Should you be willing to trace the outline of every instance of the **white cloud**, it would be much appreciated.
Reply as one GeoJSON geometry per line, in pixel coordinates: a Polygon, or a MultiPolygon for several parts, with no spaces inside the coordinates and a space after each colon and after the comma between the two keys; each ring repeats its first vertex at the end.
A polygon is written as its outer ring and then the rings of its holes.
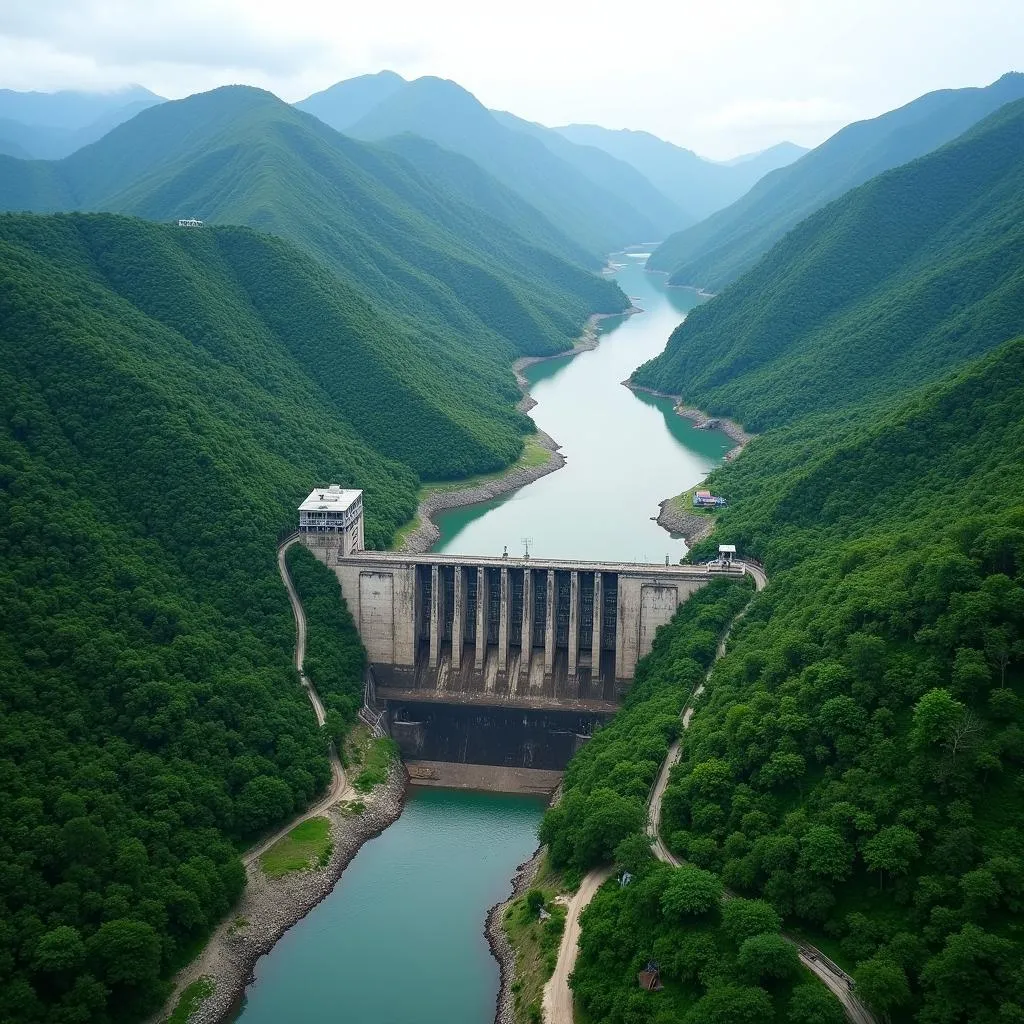
{"type": "Polygon", "coordinates": [[[428,72],[457,80],[487,104],[550,124],[581,121],[645,129],[719,158],[789,139],[814,145],[845,121],[874,115],[935,88],[985,84],[1016,64],[1024,52],[1024,4],[1013,0],[861,0],[646,0],[641,4],[598,5],[591,0],[520,0],[515,4],[482,4],[477,0],[401,0],[359,5],[341,0],[173,0],[0,0],[0,86],[17,88],[102,87],[137,81],[165,95],[178,96],[228,82],[247,81],[294,100],[345,77],[389,67],[411,78],[428,72]]]}

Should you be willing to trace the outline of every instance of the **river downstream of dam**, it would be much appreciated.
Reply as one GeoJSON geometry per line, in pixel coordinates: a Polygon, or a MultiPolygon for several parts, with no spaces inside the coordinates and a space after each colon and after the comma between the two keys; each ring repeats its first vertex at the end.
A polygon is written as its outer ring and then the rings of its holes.
{"type": "MultiPolygon", "coordinates": [[[[338,1019],[350,1024],[491,1024],[500,979],[483,933],[487,908],[505,897],[516,866],[531,855],[546,800],[538,797],[411,787],[400,820],[361,849],[329,896],[283,938],[258,964],[237,1019],[246,1024],[320,1024],[338,1019]]],[[[603,321],[599,347],[583,354],[536,363],[525,371],[538,406],[530,413],[539,426],[560,442],[568,461],[564,468],[502,499],[446,513],[438,522],[443,535],[434,549],[474,555],[520,554],[525,543],[536,556],[633,561],[677,560],[687,548],[652,522],[660,499],[694,486],[734,444],[719,432],[697,430],[673,412],[671,400],[635,394],[620,384],[636,366],[662,351],[672,329],[700,299],[693,291],[667,288],[664,278],[644,272],[645,253],[613,256],[616,280],[644,313],[603,321]]]]}

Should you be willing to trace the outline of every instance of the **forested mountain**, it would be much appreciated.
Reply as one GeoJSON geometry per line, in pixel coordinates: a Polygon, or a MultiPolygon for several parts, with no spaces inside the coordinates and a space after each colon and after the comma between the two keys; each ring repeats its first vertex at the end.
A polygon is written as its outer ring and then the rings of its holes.
{"type": "Polygon", "coordinates": [[[792,231],[754,268],[719,297],[695,310],[672,335],[664,354],[641,367],[633,377],[641,385],[679,394],[708,411],[735,416],[754,430],[787,422],[806,412],[841,408],[857,402],[889,398],[991,349],[1024,329],[1024,104],[1020,100],[1000,110],[944,148],[880,176],[817,212],[792,231]]]}
{"type": "Polygon", "coordinates": [[[375,74],[369,74],[342,81],[295,104],[297,108],[311,114],[330,126],[344,133],[353,124],[390,96],[402,89],[407,83],[403,77],[392,71],[385,70],[375,74]]]}
{"type": "MultiPolygon", "coordinates": [[[[367,541],[381,546],[416,507],[415,462],[474,461],[483,445],[422,392],[446,385],[441,379],[417,388],[387,373],[374,346],[406,344],[399,329],[367,307],[365,300],[288,244],[240,227],[188,232],[109,215],[42,217],[0,215],[0,677],[0,1021],[43,1022],[138,1020],[159,1003],[164,978],[233,904],[244,881],[237,848],[307,804],[329,778],[326,747],[289,660],[295,634],[288,603],[276,571],[274,538],[294,523],[296,506],[314,481],[337,481],[367,489],[367,541]],[[397,453],[407,464],[384,457],[378,447],[397,453]]],[[[351,722],[361,697],[361,647],[347,619],[338,625],[352,674],[316,680],[333,710],[351,722]]]]}
{"type": "Polygon", "coordinates": [[[642,131],[608,129],[594,125],[574,124],[555,129],[562,136],[578,145],[598,148],[633,166],[686,213],[691,220],[700,220],[731,203],[746,192],[767,173],[796,159],[805,151],[787,142],[736,162],[719,163],[703,159],[695,153],[642,131]]]}
{"type": "Polygon", "coordinates": [[[242,223],[289,238],[404,321],[404,332],[420,340],[413,348],[411,374],[424,381],[442,372],[452,395],[462,388],[467,400],[456,400],[453,409],[469,407],[503,434],[499,449],[513,457],[523,425],[510,408],[518,396],[507,363],[521,353],[552,353],[570,346],[590,312],[621,310],[627,302],[617,286],[529,241],[516,228],[531,232],[537,216],[509,202],[506,221],[441,187],[394,153],[351,140],[266,93],[246,87],[228,87],[149,109],[98,142],[57,163],[29,162],[0,157],[0,205],[10,209],[110,209],[160,220],[195,214],[209,222],[242,223]]]}
{"type": "Polygon", "coordinates": [[[150,106],[163,102],[162,98],[139,86],[106,93],[72,92],[41,93],[0,90],[0,151],[9,155],[40,159],[59,159],[100,138],[114,127],[150,106]]]}
{"type": "Polygon", "coordinates": [[[475,97],[454,82],[426,76],[405,85],[344,131],[355,138],[374,141],[407,132],[422,136],[471,159],[543,213],[557,227],[590,252],[601,255],[640,240],[664,237],[664,226],[654,223],[631,203],[629,198],[609,192],[550,151],[542,142],[502,125],[475,97]]]}
{"type": "MultiPolygon", "coordinates": [[[[616,195],[627,197],[633,206],[663,231],[672,229],[671,224],[687,225],[693,222],[693,218],[659,190],[631,164],[617,158],[596,146],[576,144],[570,141],[559,132],[538,123],[527,121],[507,112],[492,111],[492,115],[504,126],[526,134],[541,141],[553,154],[574,168],[600,187],[616,195]]],[[[645,241],[660,241],[660,236],[645,241]]]]}
{"type": "Polygon", "coordinates": [[[795,163],[766,176],[741,199],[702,222],[670,238],[653,254],[648,267],[671,274],[673,284],[690,284],[717,291],[740,276],[795,225],[828,202],[886,170],[933,151],[1007,103],[1024,97],[1024,74],[1008,74],[988,87],[936,91],[876,118],[849,125],[795,163]]]}

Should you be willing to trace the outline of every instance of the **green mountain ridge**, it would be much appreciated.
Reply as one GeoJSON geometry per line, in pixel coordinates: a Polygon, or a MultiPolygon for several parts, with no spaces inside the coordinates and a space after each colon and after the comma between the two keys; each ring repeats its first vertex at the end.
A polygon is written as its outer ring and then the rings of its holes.
{"type": "Polygon", "coordinates": [[[677,394],[711,412],[734,416],[756,431],[787,422],[803,414],[883,399],[940,375],[1024,331],[1024,269],[1017,258],[1024,244],[1024,100],[1003,108],[944,148],[882,175],[817,212],[784,238],[765,259],[722,295],[696,310],[673,334],[663,354],[637,370],[633,378],[638,384],[677,394]]]}
{"type": "Polygon", "coordinates": [[[671,283],[720,290],[752,267],[785,233],[822,206],[880,173],[924,155],[956,137],[1005,104],[1024,97],[1024,75],[1010,73],[984,89],[972,88],[932,92],[877,118],[849,125],[793,164],[768,174],[733,204],[665,241],[651,256],[650,269],[669,273],[671,283]]]}
{"type": "Polygon", "coordinates": [[[607,191],[550,151],[541,141],[502,125],[475,97],[454,82],[424,76],[386,98],[359,120],[344,127],[347,135],[372,142],[409,132],[429,139],[472,160],[543,213],[560,230],[592,253],[603,255],[639,240],[661,237],[665,230],[631,205],[629,200],[607,191]]]}
{"type": "MultiPolygon", "coordinates": [[[[551,354],[569,348],[590,313],[621,311],[628,303],[617,286],[525,239],[516,228],[533,231],[539,215],[510,198],[502,208],[498,184],[481,186],[492,197],[491,212],[453,195],[390,151],[350,140],[267,93],[243,87],[228,87],[149,109],[96,143],[55,164],[0,159],[0,204],[10,209],[109,209],[163,221],[194,214],[209,222],[246,224],[293,241],[392,314],[395,334],[417,340],[396,347],[391,372],[438,387],[438,399],[488,442],[493,454],[487,469],[496,469],[516,458],[529,423],[512,409],[519,395],[508,364],[520,354],[551,354]]],[[[560,241],[555,230],[548,230],[553,245],[560,241]]]]}

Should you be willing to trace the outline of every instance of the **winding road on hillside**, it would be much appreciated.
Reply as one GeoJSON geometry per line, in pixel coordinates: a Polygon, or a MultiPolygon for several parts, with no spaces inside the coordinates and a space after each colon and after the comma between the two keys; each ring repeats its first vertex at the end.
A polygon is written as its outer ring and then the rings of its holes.
{"type": "MultiPolygon", "coordinates": [[[[580,930],[580,916],[604,881],[611,875],[612,869],[608,866],[594,869],[586,875],[568,905],[565,925],[555,970],[543,992],[542,1005],[545,1024],[573,1024],[573,999],[568,980],[577,959],[580,930]]],[[[836,996],[852,1024],[877,1024],[876,1019],[853,994],[851,978],[815,948],[785,936],[798,946],[800,961],[820,979],[836,996]]],[[[678,868],[683,863],[670,852],[661,837],[659,828],[662,802],[672,768],[681,758],[681,738],[672,744],[663,762],[648,802],[647,834],[652,839],[652,850],[658,859],[678,868]]],[[[702,682],[688,700],[681,714],[684,732],[689,726],[694,712],[694,702],[705,690],[702,682]]],[[[742,562],[744,570],[753,577],[757,592],[763,590],[768,584],[767,576],[760,567],[742,562]]],[[[715,657],[715,662],[724,655],[728,638],[733,628],[746,612],[745,607],[733,620],[719,642],[715,657]]]]}
{"type": "MultiPolygon", "coordinates": [[[[304,671],[304,663],[307,630],[305,613],[291,577],[286,561],[287,549],[298,540],[293,536],[278,548],[277,559],[279,572],[288,595],[296,625],[296,640],[294,652],[294,663],[302,685],[306,691],[315,713],[318,725],[324,725],[326,715],[324,706],[317,692],[304,671]]],[[[321,815],[330,807],[341,800],[356,795],[349,784],[337,753],[332,744],[330,756],[332,778],[329,788],[322,798],[282,828],[245,853],[242,859],[247,868],[255,862],[263,852],[302,822],[321,815]]]]}

